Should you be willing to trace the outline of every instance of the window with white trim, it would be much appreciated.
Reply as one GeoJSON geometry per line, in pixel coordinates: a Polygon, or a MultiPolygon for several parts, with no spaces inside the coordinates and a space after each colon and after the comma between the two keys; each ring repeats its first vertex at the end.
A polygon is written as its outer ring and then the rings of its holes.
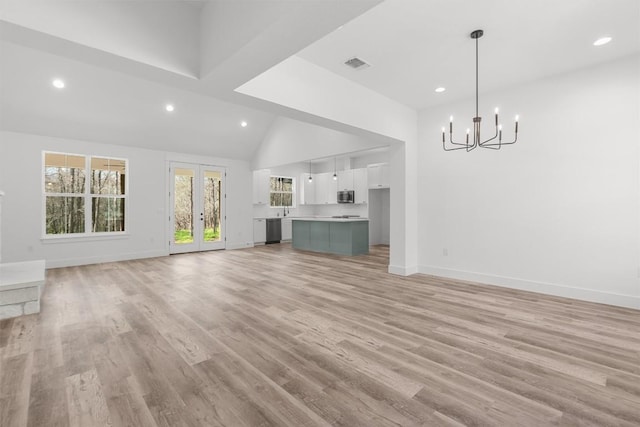
{"type": "Polygon", "coordinates": [[[128,164],[127,159],[49,152],[43,152],[43,174],[44,236],[82,236],[121,233],[125,231],[128,164]]]}
{"type": "Polygon", "coordinates": [[[270,176],[270,207],[295,207],[295,178],[278,176],[270,176]]]}

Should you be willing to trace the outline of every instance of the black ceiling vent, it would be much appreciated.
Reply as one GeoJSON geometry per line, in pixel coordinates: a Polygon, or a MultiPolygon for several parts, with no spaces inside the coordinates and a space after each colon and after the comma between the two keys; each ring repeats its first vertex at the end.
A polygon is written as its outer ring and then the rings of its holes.
{"type": "Polygon", "coordinates": [[[357,57],[353,57],[353,58],[348,59],[344,64],[354,69],[359,70],[367,68],[371,65],[369,64],[363,60],[357,57]]]}

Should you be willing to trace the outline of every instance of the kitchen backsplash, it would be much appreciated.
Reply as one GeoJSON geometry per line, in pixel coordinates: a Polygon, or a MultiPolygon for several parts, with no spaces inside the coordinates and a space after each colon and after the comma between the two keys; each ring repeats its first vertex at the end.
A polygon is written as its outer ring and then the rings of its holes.
{"type": "MultiPolygon", "coordinates": [[[[254,218],[283,216],[283,208],[272,208],[268,206],[262,205],[254,205],[253,210],[253,216],[254,218]]],[[[287,208],[287,216],[308,216],[315,215],[314,210],[314,206],[301,205],[296,208],[287,208]]]]}
{"type": "Polygon", "coordinates": [[[368,205],[358,204],[338,204],[334,205],[319,205],[315,206],[315,212],[313,215],[325,216],[342,215],[358,215],[362,217],[368,217],[368,205]]]}

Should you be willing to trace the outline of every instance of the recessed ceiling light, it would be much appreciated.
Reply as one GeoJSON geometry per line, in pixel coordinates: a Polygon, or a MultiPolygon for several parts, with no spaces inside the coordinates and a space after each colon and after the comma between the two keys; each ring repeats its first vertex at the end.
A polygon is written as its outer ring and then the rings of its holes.
{"type": "Polygon", "coordinates": [[[602,37],[596,40],[593,44],[595,46],[600,46],[604,45],[608,43],[612,40],[612,37],[605,36],[607,37],[602,37]]]}
{"type": "Polygon", "coordinates": [[[435,89],[436,94],[437,93],[441,93],[445,91],[447,89],[443,87],[439,87],[435,89]]]}
{"type": "Polygon", "coordinates": [[[173,112],[175,108],[174,109],[174,105],[170,104],[166,104],[165,106],[165,110],[168,112],[173,112]]]}
{"type": "Polygon", "coordinates": [[[52,81],[52,85],[56,88],[61,89],[65,87],[65,83],[63,80],[59,79],[55,79],[52,81]]]}
{"type": "Polygon", "coordinates": [[[245,121],[243,121],[239,124],[243,127],[247,127],[248,123],[245,121]]]}

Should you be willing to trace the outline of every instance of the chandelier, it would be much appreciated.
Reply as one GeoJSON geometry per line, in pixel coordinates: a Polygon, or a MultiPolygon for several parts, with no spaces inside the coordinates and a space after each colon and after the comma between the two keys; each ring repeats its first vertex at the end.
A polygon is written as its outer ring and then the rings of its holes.
{"type": "Polygon", "coordinates": [[[453,142],[453,116],[450,117],[449,130],[449,142],[453,147],[447,148],[445,141],[445,127],[442,128],[442,137],[443,149],[446,151],[451,151],[464,149],[468,152],[473,150],[478,147],[490,149],[498,150],[504,145],[514,144],[517,140],[518,132],[518,123],[519,117],[515,115],[515,137],[513,141],[507,142],[502,142],[502,126],[499,122],[498,108],[495,109],[495,134],[490,138],[484,141],[481,140],[480,132],[481,128],[481,118],[478,112],[478,39],[483,36],[483,30],[476,30],[470,33],[470,37],[476,41],[476,98],[476,115],[473,119],[473,143],[469,144],[469,137],[471,130],[467,128],[466,137],[466,143],[453,142]]]}

